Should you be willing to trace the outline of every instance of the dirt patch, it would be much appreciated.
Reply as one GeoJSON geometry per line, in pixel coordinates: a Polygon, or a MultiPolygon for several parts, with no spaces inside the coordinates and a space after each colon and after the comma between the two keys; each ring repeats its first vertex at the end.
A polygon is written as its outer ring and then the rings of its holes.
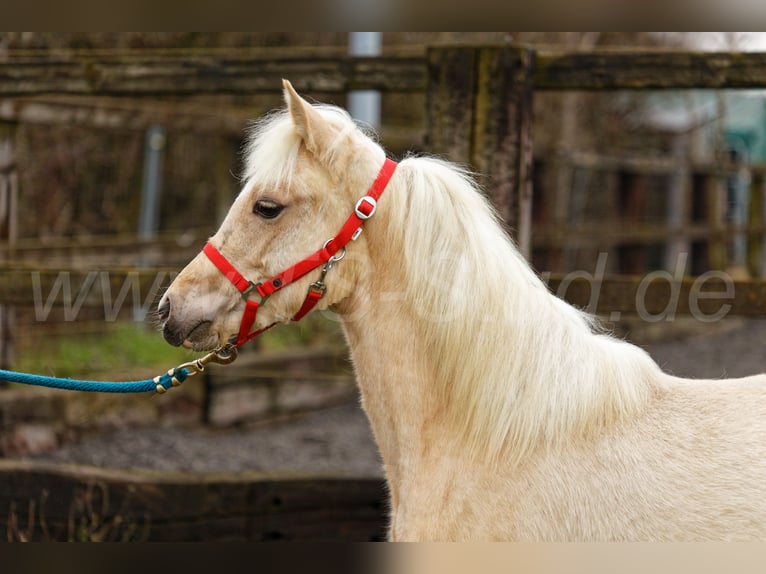
{"type": "Polygon", "coordinates": [[[283,471],[328,473],[359,476],[382,476],[381,464],[367,419],[356,401],[305,414],[236,428],[174,427],[165,428],[143,427],[111,431],[85,436],[77,443],[66,444],[54,451],[33,458],[114,468],[139,468],[161,470],[234,472],[251,471],[283,471]]]}
{"type": "MultiPolygon", "coordinates": [[[[377,450],[366,417],[356,401],[345,404],[271,422],[226,429],[214,429],[195,427],[146,427],[111,431],[84,437],[76,444],[70,444],[36,458],[116,468],[141,468],[165,470],[238,472],[251,470],[327,472],[360,476],[380,476],[382,472],[377,450]]],[[[745,320],[734,319],[725,324],[697,329],[697,334],[674,340],[652,342],[643,345],[665,370],[677,375],[698,378],[715,378],[745,376],[766,371],[766,319],[745,320]]]]}
{"type": "Polygon", "coordinates": [[[766,354],[763,349],[766,344],[766,319],[730,319],[716,324],[702,325],[696,334],[681,339],[647,344],[643,346],[665,371],[678,376],[694,378],[728,378],[741,377],[766,372],[766,354]]]}

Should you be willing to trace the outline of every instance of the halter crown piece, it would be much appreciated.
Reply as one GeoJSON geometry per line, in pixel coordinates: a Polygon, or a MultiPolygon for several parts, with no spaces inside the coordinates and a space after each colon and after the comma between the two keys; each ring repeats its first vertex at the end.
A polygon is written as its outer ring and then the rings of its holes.
{"type": "Polygon", "coordinates": [[[259,309],[271,295],[316,269],[322,266],[322,272],[319,279],[310,285],[307,295],[301,307],[291,320],[298,321],[311,311],[326,293],[325,276],[332,266],[344,257],[346,244],[358,237],[365,221],[374,215],[379,197],[383,193],[395,170],[397,165],[393,160],[386,159],[375,180],[365,195],[358,200],[352,213],[339,232],[332,238],[326,241],[322,248],[292,266],[264,281],[256,283],[244,277],[236,268],[218,249],[208,242],[203,248],[203,252],[219,270],[237,289],[246,303],[241,322],[239,332],[233,345],[238,347],[254,338],[275,325],[276,322],[261,329],[251,332],[259,309]],[[257,300],[250,297],[256,294],[260,296],[257,300]]]}

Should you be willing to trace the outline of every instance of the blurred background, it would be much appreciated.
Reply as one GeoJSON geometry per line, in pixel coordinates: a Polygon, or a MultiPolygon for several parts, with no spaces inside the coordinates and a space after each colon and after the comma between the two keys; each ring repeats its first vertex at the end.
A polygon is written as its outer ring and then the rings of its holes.
{"type": "MultiPolygon", "coordinates": [[[[164,344],[152,312],[164,288],[217,228],[240,187],[241,153],[249,123],[283,103],[278,86],[254,93],[217,92],[213,84],[202,93],[157,94],[67,94],[66,66],[51,68],[50,89],[24,96],[0,96],[0,257],[4,279],[0,285],[0,368],[71,377],[124,380],[152,376],[196,355],[164,344]]],[[[679,271],[691,277],[719,269],[738,279],[764,278],[763,171],[766,160],[766,92],[762,90],[622,91],[546,91],[535,94],[533,121],[534,164],[531,263],[539,273],[593,272],[601,255],[606,274],[642,275],[655,270],[679,271]]],[[[381,477],[380,462],[367,424],[360,410],[339,324],[331,314],[317,314],[299,324],[277,328],[246,348],[235,366],[214,369],[162,398],[86,396],[0,386],[0,457],[89,464],[103,467],[193,471],[312,470],[381,477]]],[[[766,51],[764,33],[605,33],[601,32],[383,33],[361,40],[346,33],[0,33],[0,62],[13,58],[76,60],[77,53],[104,54],[112,63],[180,50],[215,67],[235,67],[238,56],[248,53],[306,59],[308,72],[318,78],[306,97],[359,110],[393,157],[426,152],[426,93],[392,90],[363,96],[322,88],[322,69],[311,69],[311,54],[355,54],[422,58],[431,45],[523,43],[537,48],[583,52],[606,49],[717,51],[766,51]]],[[[731,318],[711,325],[684,318],[657,326],[626,317],[610,322],[619,334],[646,346],[664,367],[680,375],[717,377],[763,371],[752,342],[766,340],[763,321],[731,318]]],[[[25,82],[24,67],[2,81],[25,82]]],[[[172,71],[158,81],[173,82],[172,71]]]]}

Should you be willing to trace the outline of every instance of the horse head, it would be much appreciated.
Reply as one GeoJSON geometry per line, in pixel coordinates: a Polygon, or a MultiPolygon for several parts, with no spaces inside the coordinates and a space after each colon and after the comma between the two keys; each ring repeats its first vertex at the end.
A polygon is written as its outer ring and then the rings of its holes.
{"type": "MultiPolygon", "coordinates": [[[[248,298],[259,298],[252,288],[324,246],[342,226],[362,192],[370,185],[385,158],[383,150],[358,129],[347,113],[337,107],[312,105],[298,95],[289,82],[284,81],[285,110],[269,115],[255,126],[248,145],[243,187],[218,230],[207,242],[250,283],[244,293],[233,284],[231,274],[216,266],[204,252],[195,257],[179,274],[161,300],[158,309],[164,336],[169,343],[202,350],[218,347],[236,339],[248,298]]],[[[301,307],[310,286],[321,272],[313,271],[270,296],[266,305],[263,292],[253,328],[257,330],[277,322],[288,322],[301,307]]],[[[317,305],[319,309],[338,305],[350,296],[364,271],[366,245],[363,233],[353,246],[353,255],[332,270],[326,294],[317,305]]]]}

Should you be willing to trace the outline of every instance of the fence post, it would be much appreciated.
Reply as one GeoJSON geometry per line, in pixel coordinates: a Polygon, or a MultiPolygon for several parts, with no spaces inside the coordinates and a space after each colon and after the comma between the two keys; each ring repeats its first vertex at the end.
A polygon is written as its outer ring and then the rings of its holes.
{"type": "Polygon", "coordinates": [[[445,155],[450,160],[466,164],[479,175],[479,180],[515,238],[522,253],[529,258],[531,247],[532,172],[533,166],[531,130],[532,126],[533,74],[535,54],[532,49],[517,46],[457,47],[429,47],[427,58],[428,73],[427,104],[427,144],[431,152],[445,155]]]}
{"type": "Polygon", "coordinates": [[[471,157],[471,137],[473,124],[475,92],[474,94],[477,53],[478,49],[469,47],[431,47],[427,55],[426,127],[426,145],[430,152],[444,155],[452,161],[468,165],[471,157]]]}
{"type": "Polygon", "coordinates": [[[708,269],[713,270],[725,270],[727,266],[727,247],[725,221],[725,188],[721,177],[718,172],[714,171],[706,175],[705,189],[706,197],[706,208],[710,233],[708,244],[708,269]]]}
{"type": "MultiPolygon", "coordinates": [[[[621,178],[619,203],[621,219],[620,223],[625,226],[641,225],[645,217],[647,200],[647,176],[639,170],[628,168],[630,171],[622,171],[621,178]]],[[[619,272],[625,274],[642,274],[648,269],[648,250],[646,244],[642,242],[622,243],[617,250],[619,262],[619,272]]]]}
{"type": "MultiPolygon", "coordinates": [[[[18,177],[15,150],[16,123],[0,122],[0,240],[9,248],[15,243],[18,233],[17,227],[18,221],[18,177]]],[[[13,306],[0,304],[0,368],[7,370],[12,369],[13,353],[13,335],[15,319],[15,310],[13,306]]],[[[7,259],[7,254],[0,249],[0,257],[7,259]]]]}
{"type": "Polygon", "coordinates": [[[766,209],[766,196],[764,189],[766,178],[764,168],[751,169],[750,191],[748,211],[748,226],[752,232],[748,235],[747,252],[747,263],[750,276],[754,278],[766,278],[766,232],[764,228],[766,209]]]}
{"type": "Polygon", "coordinates": [[[666,207],[667,223],[672,234],[665,244],[664,265],[665,269],[672,273],[675,268],[682,253],[688,255],[691,250],[691,244],[686,233],[689,226],[691,215],[691,176],[683,145],[683,138],[675,138],[673,145],[673,156],[678,162],[678,167],[669,175],[668,196],[666,207]]]}

